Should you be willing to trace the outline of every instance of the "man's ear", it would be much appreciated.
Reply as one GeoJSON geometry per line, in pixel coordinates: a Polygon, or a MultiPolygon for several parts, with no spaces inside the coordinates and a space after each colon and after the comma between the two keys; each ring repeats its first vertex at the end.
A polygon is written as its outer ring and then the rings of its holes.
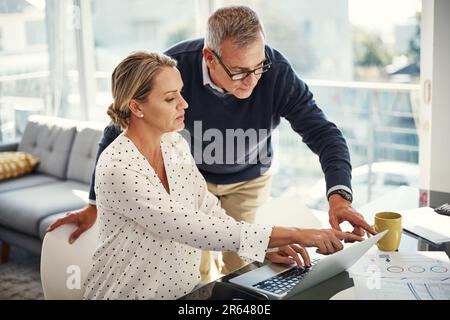
{"type": "Polygon", "coordinates": [[[142,113],[142,108],[138,102],[136,100],[132,99],[131,99],[129,103],[129,108],[131,112],[132,113],[136,116],[139,117],[142,113]]]}
{"type": "Polygon", "coordinates": [[[214,67],[216,62],[213,54],[211,49],[209,48],[203,48],[203,55],[208,67],[214,67]]]}

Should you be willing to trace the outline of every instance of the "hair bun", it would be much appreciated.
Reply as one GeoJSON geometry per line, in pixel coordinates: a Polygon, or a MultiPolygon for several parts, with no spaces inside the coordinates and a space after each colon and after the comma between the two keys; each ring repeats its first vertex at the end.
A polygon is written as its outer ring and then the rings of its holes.
{"type": "Polygon", "coordinates": [[[128,126],[129,122],[129,111],[127,112],[122,112],[117,108],[116,107],[114,103],[112,103],[108,108],[107,113],[113,122],[122,128],[126,128],[128,126]]]}

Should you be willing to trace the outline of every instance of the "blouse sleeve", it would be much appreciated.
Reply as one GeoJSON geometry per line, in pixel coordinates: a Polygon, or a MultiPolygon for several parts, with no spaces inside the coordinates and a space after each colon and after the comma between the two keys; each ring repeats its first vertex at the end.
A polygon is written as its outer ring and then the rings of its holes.
{"type": "Polygon", "coordinates": [[[234,221],[225,215],[206,188],[201,189],[202,205],[196,210],[189,209],[160,190],[152,184],[146,175],[128,168],[120,168],[99,164],[96,171],[96,177],[97,205],[98,205],[131,219],[142,227],[159,236],[205,250],[220,251],[224,250],[235,251],[242,257],[259,261],[263,261],[271,233],[271,228],[234,221]]]}

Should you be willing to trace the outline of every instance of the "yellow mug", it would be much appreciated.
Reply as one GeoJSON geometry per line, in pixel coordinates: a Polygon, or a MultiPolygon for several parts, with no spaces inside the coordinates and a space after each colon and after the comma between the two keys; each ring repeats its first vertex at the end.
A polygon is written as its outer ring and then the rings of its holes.
{"type": "MultiPolygon", "coordinates": [[[[398,250],[400,244],[402,233],[402,225],[401,221],[402,217],[399,213],[393,212],[380,212],[375,215],[375,230],[379,233],[385,230],[389,230],[387,234],[383,238],[379,240],[377,244],[378,248],[382,251],[394,251],[398,250]]],[[[369,237],[371,235],[368,233],[369,237]]]]}

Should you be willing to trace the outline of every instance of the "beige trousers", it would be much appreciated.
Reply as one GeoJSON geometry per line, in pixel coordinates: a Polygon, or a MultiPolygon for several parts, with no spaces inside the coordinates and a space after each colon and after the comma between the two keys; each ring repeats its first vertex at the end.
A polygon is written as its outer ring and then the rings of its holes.
{"type": "MultiPolygon", "coordinates": [[[[218,197],[222,206],[226,213],[238,221],[243,221],[254,224],[256,211],[268,198],[270,194],[272,177],[271,172],[267,172],[261,176],[252,180],[233,184],[216,184],[208,183],[208,188],[210,192],[218,197]]],[[[215,280],[221,274],[227,274],[240,268],[246,264],[235,252],[226,251],[214,258],[214,253],[210,251],[203,251],[200,267],[202,281],[207,282],[215,280]]]]}

